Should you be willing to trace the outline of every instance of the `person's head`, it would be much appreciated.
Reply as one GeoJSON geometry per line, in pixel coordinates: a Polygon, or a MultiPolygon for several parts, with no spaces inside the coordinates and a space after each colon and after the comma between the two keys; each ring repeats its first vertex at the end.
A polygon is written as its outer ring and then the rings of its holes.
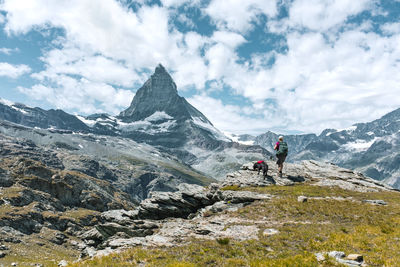
{"type": "Polygon", "coordinates": [[[283,136],[279,136],[278,140],[281,141],[283,141],[283,136]]]}

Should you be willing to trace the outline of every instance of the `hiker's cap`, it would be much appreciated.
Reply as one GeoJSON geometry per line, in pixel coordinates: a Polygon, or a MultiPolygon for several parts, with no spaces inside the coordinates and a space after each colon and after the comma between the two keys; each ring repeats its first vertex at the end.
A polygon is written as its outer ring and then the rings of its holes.
{"type": "Polygon", "coordinates": [[[279,138],[279,140],[283,140],[283,136],[279,136],[278,140],[279,138]]]}

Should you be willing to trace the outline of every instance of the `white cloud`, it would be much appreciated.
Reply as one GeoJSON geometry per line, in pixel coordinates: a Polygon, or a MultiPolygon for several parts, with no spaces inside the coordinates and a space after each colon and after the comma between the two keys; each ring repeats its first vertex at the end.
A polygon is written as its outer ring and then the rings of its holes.
{"type": "Polygon", "coordinates": [[[196,0],[165,0],[161,0],[162,5],[166,7],[177,7],[185,4],[189,4],[193,5],[198,3],[200,1],[196,0]]]}
{"type": "Polygon", "coordinates": [[[11,77],[9,78],[14,78],[14,79],[19,77],[30,72],[31,72],[31,68],[29,66],[22,64],[18,65],[14,65],[4,62],[0,62],[0,76],[11,77]]]}
{"type": "Polygon", "coordinates": [[[265,130],[265,126],[262,121],[254,117],[245,115],[242,107],[233,105],[228,105],[224,104],[220,99],[216,99],[208,96],[202,95],[196,95],[188,99],[188,102],[201,111],[219,130],[233,132],[240,134],[254,134],[259,133],[265,130]]]}
{"type": "Polygon", "coordinates": [[[325,31],[346,21],[349,16],[355,15],[365,10],[373,8],[374,0],[359,0],[355,1],[351,0],[296,0],[290,5],[289,14],[289,20],[288,22],[291,27],[304,27],[312,30],[325,31]]]}
{"type": "Polygon", "coordinates": [[[122,63],[100,55],[91,55],[83,51],[76,48],[66,48],[62,49],[54,49],[45,54],[42,60],[45,64],[46,70],[32,76],[41,80],[48,78],[56,77],[59,74],[77,75],[82,76],[94,82],[99,82],[113,84],[119,86],[123,86],[127,87],[132,86],[134,82],[139,80],[139,78],[134,71],[130,69],[122,63]]]}
{"type": "Polygon", "coordinates": [[[226,0],[222,1],[218,0],[212,0],[208,6],[203,10],[205,14],[207,14],[217,26],[221,30],[230,30],[245,33],[251,29],[253,23],[258,21],[258,16],[263,15],[270,17],[275,17],[277,14],[277,0],[271,0],[267,1],[263,0],[249,0],[245,1],[237,0],[226,0]]]}
{"type": "Polygon", "coordinates": [[[398,22],[394,22],[396,23],[386,23],[384,24],[380,27],[382,31],[386,34],[400,34],[400,23],[398,22]]]}
{"type": "Polygon", "coordinates": [[[350,31],[342,34],[334,44],[328,43],[320,33],[298,34],[288,34],[288,54],[277,54],[274,66],[264,69],[259,69],[255,66],[255,71],[250,71],[242,66],[236,66],[236,75],[226,74],[225,82],[233,87],[238,88],[238,93],[252,99],[255,104],[264,99],[273,99],[277,106],[270,110],[264,104],[254,106],[261,110],[265,109],[266,127],[276,127],[266,120],[276,114],[281,114],[283,130],[299,130],[316,132],[333,127],[342,128],[352,123],[372,120],[400,106],[400,100],[397,96],[400,86],[400,78],[397,74],[399,69],[400,49],[397,45],[400,39],[400,35],[384,38],[374,33],[367,33],[355,31],[350,31]]]}
{"type": "Polygon", "coordinates": [[[215,31],[213,34],[212,38],[211,36],[212,41],[216,42],[217,43],[222,44],[226,46],[234,49],[239,46],[246,42],[245,38],[241,35],[233,32],[223,31],[215,31]]]}
{"type": "Polygon", "coordinates": [[[176,19],[178,19],[176,20],[183,24],[187,27],[191,29],[197,28],[196,27],[196,26],[193,21],[192,19],[188,18],[188,16],[184,13],[182,13],[178,15],[176,19]]]}
{"type": "Polygon", "coordinates": [[[10,55],[13,50],[9,48],[3,48],[5,47],[1,48],[0,49],[0,53],[7,54],[5,55],[10,55]]]}
{"type": "Polygon", "coordinates": [[[115,114],[121,111],[121,107],[127,107],[134,95],[130,90],[117,89],[104,83],[98,83],[89,81],[85,79],[78,80],[64,75],[57,75],[56,79],[53,80],[57,82],[51,86],[47,86],[40,84],[35,85],[30,88],[23,87],[19,87],[18,90],[23,93],[28,95],[36,100],[45,100],[59,108],[65,109],[76,110],[87,114],[106,111],[107,112],[115,114]],[[97,106],[96,102],[102,103],[101,108],[97,106]]]}

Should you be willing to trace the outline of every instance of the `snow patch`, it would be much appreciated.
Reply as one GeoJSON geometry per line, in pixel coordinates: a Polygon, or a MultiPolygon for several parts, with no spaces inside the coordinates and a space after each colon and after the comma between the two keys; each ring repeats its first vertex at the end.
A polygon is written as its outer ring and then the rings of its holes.
{"type": "MultiPolygon", "coordinates": [[[[333,131],[328,133],[328,134],[325,135],[328,136],[329,136],[334,133],[345,131],[349,133],[354,132],[357,128],[357,126],[349,126],[351,127],[341,129],[333,130],[333,131]]],[[[341,138],[343,138],[342,136],[341,138]]]]}
{"type": "Polygon", "coordinates": [[[24,114],[28,114],[28,112],[22,109],[18,108],[14,106],[11,106],[11,108],[24,114]]]}
{"type": "Polygon", "coordinates": [[[350,142],[346,144],[343,145],[343,147],[347,150],[349,150],[359,152],[368,150],[371,146],[378,138],[374,138],[374,139],[370,141],[360,140],[361,139],[354,141],[356,142],[350,142]]]}
{"type": "Polygon", "coordinates": [[[198,126],[210,132],[218,139],[223,141],[230,142],[231,140],[222,133],[208,122],[204,122],[200,117],[192,117],[192,121],[198,126]]]}
{"type": "Polygon", "coordinates": [[[87,125],[87,126],[92,127],[95,125],[96,121],[94,120],[87,119],[79,115],[75,115],[76,117],[77,118],[87,125]]]}
{"type": "Polygon", "coordinates": [[[173,117],[169,116],[167,113],[158,111],[143,120],[127,123],[118,120],[118,128],[123,131],[127,132],[134,131],[138,131],[153,135],[159,133],[168,132],[170,128],[176,125],[176,120],[173,120],[173,117]],[[165,120],[167,120],[163,122],[158,124],[154,122],[165,120]]]}
{"type": "Polygon", "coordinates": [[[254,145],[255,141],[250,141],[252,140],[248,141],[238,141],[238,143],[245,145],[250,145],[248,146],[253,145],[254,145]]]}
{"type": "Polygon", "coordinates": [[[0,99],[0,103],[4,105],[11,106],[15,104],[15,103],[12,102],[8,100],[1,98],[0,99]]]}
{"type": "Polygon", "coordinates": [[[163,111],[157,111],[150,116],[143,120],[147,121],[152,122],[164,120],[170,120],[174,118],[172,117],[165,112],[163,111]]]}
{"type": "Polygon", "coordinates": [[[370,131],[366,133],[366,134],[370,136],[374,135],[374,132],[370,131]]]}
{"type": "Polygon", "coordinates": [[[223,132],[224,135],[232,141],[240,144],[247,145],[254,145],[255,141],[243,141],[239,140],[240,137],[234,134],[227,132],[223,132]]]}

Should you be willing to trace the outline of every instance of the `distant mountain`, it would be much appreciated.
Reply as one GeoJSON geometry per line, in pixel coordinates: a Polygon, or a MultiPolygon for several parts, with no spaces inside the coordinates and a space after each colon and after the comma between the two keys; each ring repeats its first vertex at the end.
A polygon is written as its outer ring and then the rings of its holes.
{"type": "Polygon", "coordinates": [[[34,108],[28,107],[22,104],[14,103],[0,99],[0,119],[10,121],[19,124],[31,127],[35,127],[47,129],[50,128],[54,128],[67,130],[82,131],[88,131],[90,130],[88,126],[80,120],[74,116],[67,113],[61,110],[57,110],[51,109],[47,111],[40,108],[34,108]]]}
{"type": "MultiPolygon", "coordinates": [[[[285,139],[289,145],[290,153],[287,159],[292,162],[311,159],[329,161],[343,167],[357,170],[368,176],[378,180],[383,181],[397,188],[400,188],[400,108],[387,114],[381,118],[367,123],[358,123],[347,129],[342,130],[326,129],[318,137],[314,134],[300,135],[286,135],[285,139]]],[[[254,138],[254,143],[262,146],[270,151],[279,136],[271,131],[254,138]]]]}

